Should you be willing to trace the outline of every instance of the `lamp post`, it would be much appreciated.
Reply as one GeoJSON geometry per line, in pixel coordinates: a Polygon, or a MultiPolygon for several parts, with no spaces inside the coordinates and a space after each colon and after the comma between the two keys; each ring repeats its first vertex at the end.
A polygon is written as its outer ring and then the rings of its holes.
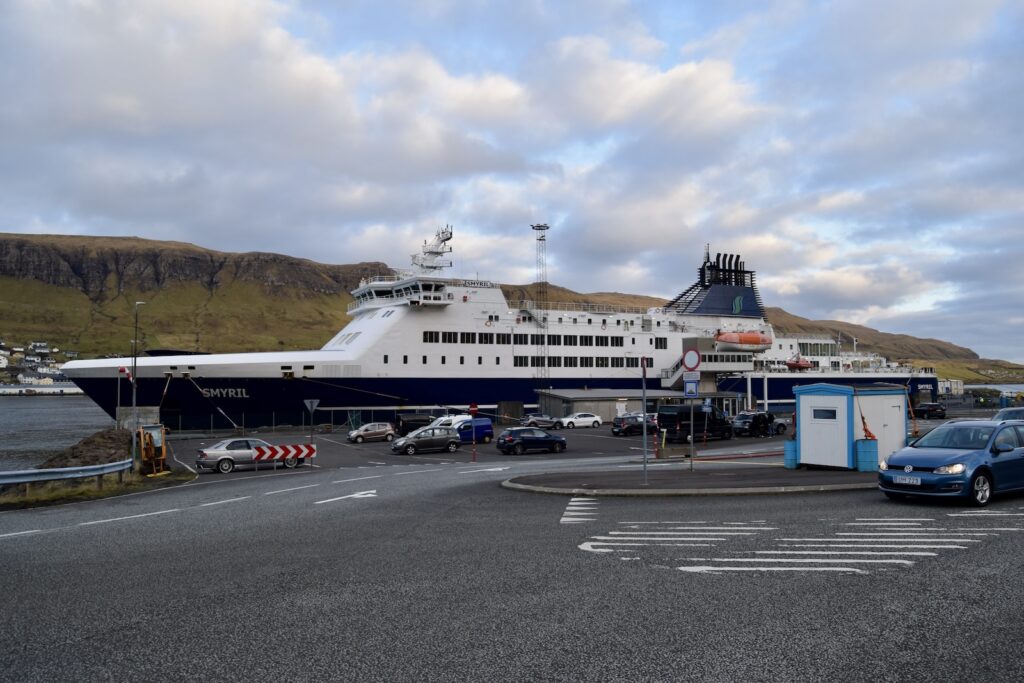
{"type": "Polygon", "coordinates": [[[136,301],[134,307],[134,331],[132,341],[132,425],[131,440],[132,446],[131,451],[133,466],[135,462],[137,453],[136,446],[138,427],[137,392],[137,364],[138,342],[138,314],[139,306],[147,303],[143,301],[136,301]]]}

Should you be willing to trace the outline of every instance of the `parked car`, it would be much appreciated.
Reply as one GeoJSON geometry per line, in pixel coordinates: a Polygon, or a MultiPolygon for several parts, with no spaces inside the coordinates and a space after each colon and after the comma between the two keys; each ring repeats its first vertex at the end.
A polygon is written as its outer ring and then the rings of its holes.
{"type": "Polygon", "coordinates": [[[506,455],[512,453],[520,455],[529,450],[545,450],[557,453],[564,451],[567,447],[567,443],[564,437],[552,434],[542,429],[527,427],[505,429],[498,437],[496,441],[496,448],[506,455]]]}
{"type": "Polygon", "coordinates": [[[979,507],[988,504],[993,494],[1024,488],[1024,421],[997,422],[987,419],[945,423],[930,431],[909,446],[898,451],[879,464],[878,481],[880,490],[892,500],[909,496],[964,497],[979,507]]]}
{"type": "Polygon", "coordinates": [[[708,410],[704,411],[704,406],[693,406],[693,417],[696,423],[696,427],[690,423],[691,405],[666,405],[659,408],[657,419],[659,428],[664,432],[666,441],[681,441],[690,442],[695,433],[697,439],[716,438],[729,439],[733,437],[732,421],[716,406],[707,406],[708,410]]]}
{"type": "Polygon", "coordinates": [[[601,426],[602,422],[600,417],[592,413],[582,412],[578,412],[559,419],[558,421],[559,425],[571,429],[578,427],[590,427],[597,428],[601,426]]]}
{"type": "Polygon", "coordinates": [[[921,403],[913,409],[915,416],[922,419],[946,419],[946,409],[944,405],[937,403],[921,403]]]}
{"type": "Polygon", "coordinates": [[[455,430],[450,427],[423,427],[411,433],[392,442],[391,450],[397,453],[401,452],[411,455],[421,452],[436,451],[456,452],[461,444],[459,437],[455,430]]]}
{"type": "Polygon", "coordinates": [[[1005,420],[1017,419],[1024,420],[1024,408],[1020,407],[1015,408],[1005,408],[998,411],[993,418],[993,421],[999,422],[1005,420]]]}
{"type": "Polygon", "coordinates": [[[472,443],[474,440],[478,443],[490,443],[494,437],[493,422],[487,418],[474,418],[470,420],[461,422],[456,426],[456,431],[463,443],[472,443]]]}
{"type": "Polygon", "coordinates": [[[786,433],[787,427],[784,423],[777,421],[775,416],[772,412],[756,411],[744,411],[737,414],[732,420],[733,431],[735,435],[754,435],[753,430],[753,426],[755,418],[758,414],[767,416],[769,424],[769,433],[778,435],[786,433]]]}
{"type": "Polygon", "coordinates": [[[361,443],[365,441],[374,441],[381,440],[392,441],[395,437],[395,431],[391,423],[381,422],[375,423],[367,423],[356,429],[349,432],[347,437],[349,442],[361,443]]]}
{"type": "MultiPolygon", "coordinates": [[[[259,439],[245,438],[232,438],[220,441],[208,447],[197,449],[196,468],[200,471],[207,469],[229,474],[237,465],[252,465],[254,461],[254,449],[259,446],[272,446],[267,442],[259,439]]],[[[304,457],[300,459],[293,456],[282,461],[283,465],[288,468],[293,468],[304,461],[304,457]]]]}
{"type": "Polygon", "coordinates": [[[561,424],[559,420],[546,414],[538,413],[530,413],[523,416],[520,421],[520,425],[531,427],[538,427],[546,429],[556,429],[560,428],[561,424]]]}
{"type": "MultiPolygon", "coordinates": [[[[613,436],[626,436],[634,434],[642,434],[644,430],[644,417],[640,415],[631,415],[616,416],[612,421],[611,432],[613,436]]],[[[658,428],[656,420],[649,413],[646,419],[647,424],[646,427],[648,434],[656,433],[658,428]]]]}

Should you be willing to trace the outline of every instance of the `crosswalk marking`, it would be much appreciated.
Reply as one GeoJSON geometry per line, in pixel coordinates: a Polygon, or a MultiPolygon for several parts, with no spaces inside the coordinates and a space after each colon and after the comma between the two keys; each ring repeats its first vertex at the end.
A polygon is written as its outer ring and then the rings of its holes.
{"type": "MultiPolygon", "coordinates": [[[[944,554],[977,548],[1007,532],[1024,532],[1024,526],[980,526],[958,527],[953,518],[944,526],[937,526],[934,518],[856,518],[855,521],[824,519],[831,528],[819,535],[787,535],[783,526],[764,520],[743,522],[718,520],[653,522],[634,520],[619,523],[618,527],[589,537],[577,547],[581,550],[631,561],[648,559],[652,568],[672,568],[685,573],[719,574],[727,572],[832,572],[838,574],[868,574],[887,571],[900,571],[932,558],[940,559],[944,554]],[[715,547],[714,556],[673,557],[673,551],[683,547],[715,547]]],[[[820,528],[813,524],[803,528],[820,528]]]]}
{"type": "Polygon", "coordinates": [[[568,503],[564,511],[560,520],[560,524],[574,524],[590,522],[595,520],[597,515],[598,499],[594,497],[582,496],[574,496],[568,503]]]}

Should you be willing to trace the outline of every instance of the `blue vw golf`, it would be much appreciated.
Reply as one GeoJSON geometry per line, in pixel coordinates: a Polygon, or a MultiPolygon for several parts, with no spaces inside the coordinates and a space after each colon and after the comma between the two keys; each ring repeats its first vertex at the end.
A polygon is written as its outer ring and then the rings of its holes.
{"type": "Polygon", "coordinates": [[[986,506],[993,494],[1024,488],[1024,420],[980,421],[948,422],[929,432],[911,445],[896,452],[879,465],[878,481],[880,490],[889,498],[898,499],[908,496],[965,497],[978,506],[986,506]]]}

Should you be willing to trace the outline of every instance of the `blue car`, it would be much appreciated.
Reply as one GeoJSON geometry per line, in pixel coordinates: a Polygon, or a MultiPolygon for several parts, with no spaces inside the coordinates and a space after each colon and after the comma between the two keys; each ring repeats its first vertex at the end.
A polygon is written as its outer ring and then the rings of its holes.
{"type": "Polygon", "coordinates": [[[898,499],[908,496],[963,497],[978,506],[987,505],[994,493],[1024,489],[1024,420],[990,421],[948,422],[927,433],[911,445],[896,452],[879,465],[878,481],[880,490],[889,498],[898,499]]]}

